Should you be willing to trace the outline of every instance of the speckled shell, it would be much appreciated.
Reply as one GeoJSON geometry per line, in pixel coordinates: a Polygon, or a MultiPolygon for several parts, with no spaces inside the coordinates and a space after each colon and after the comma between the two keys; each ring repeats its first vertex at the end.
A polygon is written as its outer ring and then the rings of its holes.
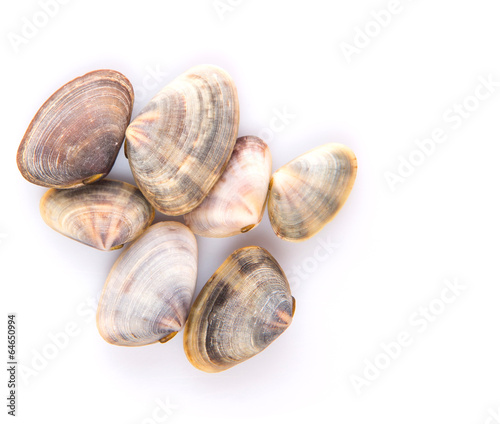
{"type": "Polygon", "coordinates": [[[257,137],[248,136],[239,138],[236,143],[229,163],[221,177],[204,201],[194,210],[184,216],[185,222],[195,234],[207,237],[226,237],[248,232],[260,223],[265,207],[271,174],[272,162],[270,150],[264,141],[257,137]]]}
{"type": "Polygon", "coordinates": [[[281,268],[274,258],[263,248],[253,246],[235,250],[214,274],[201,291],[194,303],[186,325],[184,336],[184,347],[188,360],[197,368],[206,372],[219,372],[232,367],[252,357],[262,351],[288,328],[292,321],[295,305],[287,280],[281,268]]]}
{"type": "Polygon", "coordinates": [[[100,250],[115,250],[122,247],[126,243],[135,239],[151,224],[154,217],[154,210],[138,188],[124,182],[105,179],[91,185],[71,190],[49,189],[40,201],[40,211],[43,219],[50,227],[64,235],[85,244],[100,250]]]}
{"type": "Polygon", "coordinates": [[[182,215],[192,210],[200,204],[220,177],[228,162],[236,140],[239,122],[239,108],[236,88],[232,79],[223,69],[209,65],[201,65],[192,68],[177,78],[160,91],[131,123],[126,132],[126,152],[137,185],[157,210],[168,215],[182,215]]]}
{"type": "Polygon", "coordinates": [[[119,257],[110,272],[100,298],[97,314],[97,326],[102,337],[109,343],[124,346],[139,346],[159,342],[166,342],[181,330],[188,316],[195,288],[197,275],[197,243],[194,235],[185,225],[175,222],[162,222],[153,225],[119,257]]]}
{"type": "Polygon", "coordinates": [[[273,174],[270,185],[270,192],[268,202],[268,211],[272,227],[277,236],[288,241],[303,241],[317,234],[327,223],[331,221],[344,204],[350,193],[355,181],[357,170],[357,161],[353,152],[347,147],[340,144],[331,143],[320,146],[298,157],[279,169],[273,174]]]}
{"type": "Polygon", "coordinates": [[[24,178],[30,182],[44,187],[63,188],[74,188],[97,181],[107,175],[111,169],[124,138],[125,131],[130,120],[134,97],[132,85],[121,73],[111,70],[97,70],[72,80],[57,91],[42,105],[31,122],[18,149],[17,158],[18,167],[24,178]]]}

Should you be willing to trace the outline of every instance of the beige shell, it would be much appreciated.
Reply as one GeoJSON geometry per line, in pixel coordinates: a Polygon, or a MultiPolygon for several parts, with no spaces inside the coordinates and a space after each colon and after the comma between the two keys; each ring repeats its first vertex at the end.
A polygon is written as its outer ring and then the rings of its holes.
{"type": "Polygon", "coordinates": [[[190,69],[161,90],[131,123],[126,132],[126,153],[137,185],[157,210],[168,215],[182,215],[192,210],[200,204],[220,177],[230,158],[237,136],[239,121],[239,108],[236,88],[232,79],[223,69],[209,65],[200,65],[190,69]]]}
{"type": "Polygon", "coordinates": [[[185,225],[175,222],[162,222],[153,225],[119,257],[110,272],[102,292],[97,313],[97,326],[102,337],[109,343],[124,346],[139,346],[159,342],[166,342],[176,335],[183,327],[188,315],[195,289],[197,274],[197,243],[194,235],[185,225]]]}
{"type": "Polygon", "coordinates": [[[321,230],[327,223],[331,221],[344,204],[350,193],[355,181],[357,170],[357,161],[353,152],[347,147],[340,144],[331,143],[320,146],[296,158],[276,171],[272,176],[268,204],[268,211],[272,227],[277,236],[288,241],[303,241],[313,236],[321,230]]]}
{"type": "Polygon", "coordinates": [[[257,226],[261,221],[265,206],[271,174],[272,162],[270,150],[264,141],[257,137],[249,136],[239,138],[236,143],[229,163],[221,177],[204,201],[194,210],[184,216],[185,222],[195,234],[207,237],[227,237],[247,232],[257,226]]]}
{"type": "Polygon", "coordinates": [[[85,244],[101,250],[115,250],[122,247],[126,243],[138,237],[151,223],[154,217],[154,210],[137,188],[129,184],[123,182],[105,179],[91,185],[71,190],[49,189],[40,201],[40,211],[43,219],[50,227],[64,235],[85,244]]]}
{"type": "Polygon", "coordinates": [[[125,131],[130,120],[134,97],[132,85],[121,73],[111,70],[97,70],[76,78],[59,89],[40,108],[31,122],[18,149],[17,158],[18,167],[24,178],[37,185],[56,188],[74,188],[97,181],[108,174],[113,165],[124,138],[125,131]]]}
{"type": "Polygon", "coordinates": [[[252,357],[262,351],[288,328],[292,321],[295,305],[287,280],[281,268],[274,258],[264,249],[254,246],[235,250],[213,275],[198,295],[192,307],[186,326],[184,337],[184,347],[188,360],[197,368],[206,372],[219,372],[234,366],[252,357]]]}

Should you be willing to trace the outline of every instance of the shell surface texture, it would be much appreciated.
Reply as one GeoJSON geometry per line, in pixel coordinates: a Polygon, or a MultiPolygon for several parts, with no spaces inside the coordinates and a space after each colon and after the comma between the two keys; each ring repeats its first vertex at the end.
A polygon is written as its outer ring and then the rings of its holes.
{"type": "Polygon", "coordinates": [[[219,372],[232,367],[252,357],[262,351],[287,329],[291,323],[295,306],[288,282],[281,268],[274,258],[263,248],[252,246],[234,251],[212,276],[195,300],[189,316],[184,334],[184,348],[189,361],[197,368],[206,372],[219,372]]]}
{"type": "Polygon", "coordinates": [[[122,143],[131,115],[134,97],[132,85],[121,73],[111,70],[97,70],[72,80],[57,91],[42,105],[31,122],[20,144],[17,155],[18,167],[24,178],[30,182],[44,187],[61,188],[74,188],[100,180],[110,172],[122,143]]]}
{"type": "Polygon", "coordinates": [[[355,181],[357,170],[357,161],[353,152],[347,147],[340,144],[330,143],[316,148],[296,158],[276,171],[272,176],[268,201],[268,212],[272,227],[277,236],[287,241],[303,241],[317,234],[327,223],[331,221],[344,204],[348,197],[355,181]]]}
{"type": "Polygon", "coordinates": [[[249,136],[238,138],[230,160],[223,174],[209,194],[197,208],[184,216],[185,222],[195,234],[207,237],[227,237],[247,232],[257,226],[260,222],[264,213],[271,173],[272,161],[269,147],[258,137],[249,136]]]}
{"type": "Polygon", "coordinates": [[[51,228],[68,237],[100,250],[115,250],[122,247],[126,243],[135,239],[152,223],[154,216],[154,209],[144,197],[138,188],[124,182],[105,179],[91,185],[69,190],[49,189],[42,198],[40,202],[40,211],[43,219],[51,228]]]}
{"type": "Polygon", "coordinates": [[[182,329],[188,316],[195,288],[197,275],[197,246],[195,236],[185,225],[175,222],[161,222],[153,225],[119,257],[110,272],[102,292],[97,313],[97,326],[102,337],[109,343],[124,346],[139,346],[159,342],[165,342],[169,340],[182,329]]]}
{"type": "Polygon", "coordinates": [[[229,160],[236,140],[239,123],[239,106],[236,88],[232,79],[223,69],[210,65],[199,65],[190,69],[166,86],[154,97],[131,123],[126,132],[126,153],[137,185],[156,209],[165,214],[173,216],[186,214],[200,204],[221,176],[229,160]]]}

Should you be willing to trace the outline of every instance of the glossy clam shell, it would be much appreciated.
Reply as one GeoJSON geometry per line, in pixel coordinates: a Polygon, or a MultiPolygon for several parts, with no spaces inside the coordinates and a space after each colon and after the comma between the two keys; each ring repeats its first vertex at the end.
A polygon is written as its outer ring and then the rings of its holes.
{"type": "Polygon", "coordinates": [[[72,188],[97,181],[109,173],[123,141],[126,128],[130,120],[134,97],[132,85],[121,73],[111,70],[97,70],[76,78],[59,89],[42,105],[31,122],[20,144],[17,155],[18,167],[24,178],[37,185],[56,188],[72,188]]]}
{"type": "Polygon", "coordinates": [[[154,217],[154,210],[137,188],[124,182],[105,179],[91,185],[71,190],[49,189],[40,201],[40,211],[43,219],[50,227],[64,235],[85,244],[100,250],[115,250],[122,247],[126,243],[135,239],[150,225],[154,217]]]}
{"type": "Polygon", "coordinates": [[[257,226],[261,221],[265,206],[271,174],[272,162],[270,150],[266,143],[256,136],[238,137],[230,160],[223,174],[212,190],[202,203],[194,210],[184,216],[185,222],[195,234],[207,237],[228,237],[246,232],[257,226]]]}
{"type": "Polygon", "coordinates": [[[276,171],[271,179],[268,203],[268,211],[272,227],[277,236],[288,241],[303,241],[317,234],[327,223],[331,221],[347,200],[355,181],[357,170],[357,161],[353,152],[347,147],[340,144],[331,143],[320,146],[298,157],[276,171]]]}
{"type": "Polygon", "coordinates": [[[203,288],[193,304],[186,326],[184,337],[184,347],[188,360],[197,368],[206,372],[219,372],[232,367],[254,356],[263,350],[287,329],[291,323],[295,304],[286,278],[279,264],[266,250],[259,247],[251,246],[234,251],[219,268],[203,288]]]}
{"type": "Polygon", "coordinates": [[[239,108],[236,88],[232,79],[224,70],[210,65],[201,65],[192,68],[177,78],[158,93],[132,122],[126,132],[126,151],[137,185],[157,210],[168,215],[182,215],[192,210],[200,204],[220,177],[228,162],[236,140],[239,122],[239,108]]]}
{"type": "Polygon", "coordinates": [[[119,257],[110,272],[100,298],[97,314],[97,326],[102,337],[111,344],[126,346],[139,346],[158,342],[166,342],[181,330],[189,313],[195,288],[197,275],[197,244],[193,234],[185,225],[175,222],[162,222],[153,225],[119,257]]]}

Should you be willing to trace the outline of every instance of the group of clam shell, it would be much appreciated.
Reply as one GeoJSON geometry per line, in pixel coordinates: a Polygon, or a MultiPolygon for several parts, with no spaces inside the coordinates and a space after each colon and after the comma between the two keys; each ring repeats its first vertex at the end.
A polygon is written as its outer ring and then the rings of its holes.
{"type": "Polygon", "coordinates": [[[197,368],[207,372],[223,371],[256,355],[286,330],[292,321],[295,305],[286,276],[272,255],[260,246],[245,247],[234,251],[215,272],[193,302],[197,278],[198,252],[195,234],[208,237],[226,237],[251,231],[261,221],[267,202],[270,221],[277,236],[288,241],[302,241],[319,232],[343,206],[354,183],[357,167],[356,158],[350,149],[340,144],[324,144],[294,159],[273,174],[270,150],[260,138],[251,136],[237,138],[239,123],[239,105],[235,84],[227,72],[213,65],[200,65],[189,69],[162,89],[130,123],[134,97],[132,85],[121,73],[111,70],[97,70],[72,80],[53,94],[40,108],[27,129],[17,154],[18,167],[25,179],[35,184],[50,188],[41,199],[40,209],[43,220],[53,229],[84,244],[106,251],[118,249],[128,242],[133,242],[119,257],[109,273],[98,306],[97,323],[100,334],[108,343],[124,346],[137,346],[168,341],[184,327],[184,348],[189,361],[197,368]],[[126,155],[138,188],[123,182],[103,178],[110,172],[124,138],[126,155]],[[165,221],[152,225],[155,209],[169,216],[184,215],[184,223],[165,221]]]}

